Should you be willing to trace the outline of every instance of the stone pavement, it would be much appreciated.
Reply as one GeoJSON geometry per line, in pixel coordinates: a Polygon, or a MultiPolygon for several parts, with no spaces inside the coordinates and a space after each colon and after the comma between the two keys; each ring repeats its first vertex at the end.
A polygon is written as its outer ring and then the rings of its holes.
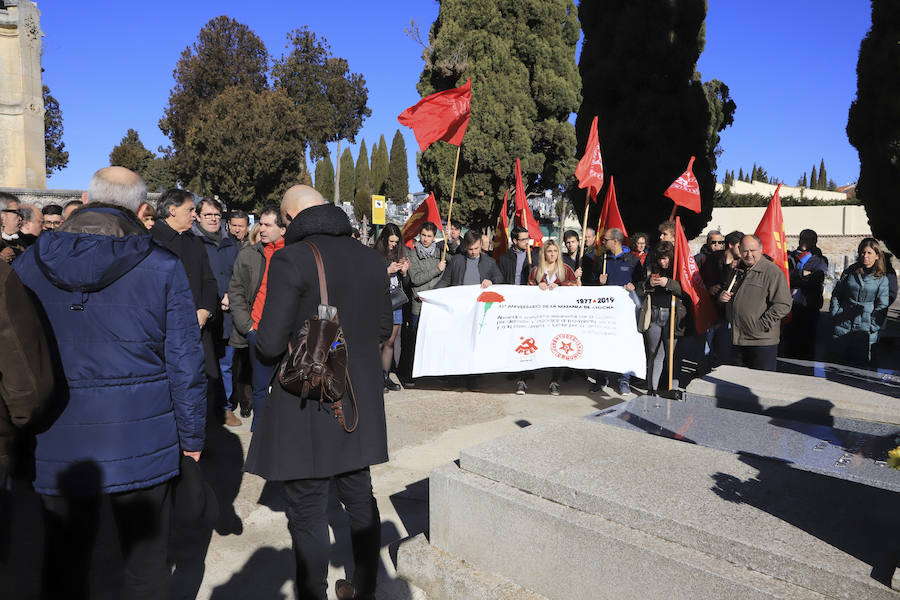
{"type": "MultiPolygon", "coordinates": [[[[448,388],[433,378],[414,389],[385,394],[390,461],[371,470],[382,523],[382,566],[378,594],[379,600],[419,600],[423,594],[395,576],[396,541],[428,530],[428,472],[458,459],[461,450],[532,424],[586,415],[617,403],[622,399],[609,388],[598,394],[587,394],[588,382],[579,374],[562,383],[563,396],[548,395],[546,374],[530,381],[529,393],[523,397],[511,393],[515,384],[503,375],[483,376],[478,392],[448,388]]],[[[215,528],[175,536],[169,556],[174,559],[173,598],[227,599],[293,599],[293,561],[281,488],[239,471],[250,439],[249,419],[238,428],[212,427],[201,463],[205,475],[218,493],[221,515],[215,528]]],[[[12,590],[15,598],[36,598],[40,576],[40,514],[35,497],[20,495],[16,505],[12,537],[14,555],[6,572],[0,569],[0,589],[12,590]]],[[[329,595],[336,579],[343,577],[351,556],[347,521],[334,496],[330,512],[334,546],[329,576],[329,595]]],[[[108,566],[119,560],[108,523],[101,531],[101,539],[109,540],[95,554],[91,580],[98,581],[108,566]]],[[[96,598],[117,598],[116,590],[97,585],[96,598]]]]}

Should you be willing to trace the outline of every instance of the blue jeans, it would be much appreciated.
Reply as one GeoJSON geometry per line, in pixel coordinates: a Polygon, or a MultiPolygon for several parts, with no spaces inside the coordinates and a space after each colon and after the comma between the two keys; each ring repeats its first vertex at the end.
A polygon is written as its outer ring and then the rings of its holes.
{"type": "Polygon", "coordinates": [[[222,386],[224,389],[224,405],[225,409],[233,409],[231,401],[233,390],[233,378],[232,367],[235,349],[226,343],[224,350],[224,355],[220,357],[218,361],[220,370],[222,386]]]}
{"type": "Polygon", "coordinates": [[[253,420],[251,426],[251,431],[253,431],[258,417],[262,412],[268,393],[270,384],[276,365],[269,365],[259,362],[255,347],[257,333],[254,329],[248,333],[247,337],[251,367],[251,382],[253,390],[253,420]]]}

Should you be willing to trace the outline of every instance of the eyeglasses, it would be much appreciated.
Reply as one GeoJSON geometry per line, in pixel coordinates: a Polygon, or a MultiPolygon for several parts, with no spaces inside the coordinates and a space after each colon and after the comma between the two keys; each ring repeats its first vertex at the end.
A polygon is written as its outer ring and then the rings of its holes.
{"type": "Polygon", "coordinates": [[[212,220],[216,220],[221,219],[221,214],[215,213],[202,213],[200,216],[204,218],[212,220]]]}
{"type": "Polygon", "coordinates": [[[615,239],[613,238],[608,238],[604,237],[603,240],[603,242],[608,242],[615,241],[615,239]]]}
{"type": "Polygon", "coordinates": [[[525,238],[517,238],[516,241],[519,242],[526,242],[530,240],[529,236],[525,238]]]}
{"type": "Polygon", "coordinates": [[[724,240],[714,240],[709,242],[710,245],[723,245],[725,244],[724,240]]]}

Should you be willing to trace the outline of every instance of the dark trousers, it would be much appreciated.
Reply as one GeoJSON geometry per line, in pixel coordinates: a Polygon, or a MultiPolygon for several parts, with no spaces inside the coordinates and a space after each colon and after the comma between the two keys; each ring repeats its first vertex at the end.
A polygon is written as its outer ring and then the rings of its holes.
{"type": "MultiPolygon", "coordinates": [[[[122,598],[148,600],[167,600],[169,595],[169,570],[167,564],[167,548],[170,530],[171,508],[170,481],[155,486],[130,492],[116,493],[109,496],[124,561],[124,570],[122,598]]],[[[42,495],[45,530],[45,545],[42,598],[76,600],[89,598],[88,581],[92,552],[97,534],[103,495],[87,496],[56,496],[42,495]]]]}
{"type": "Polygon", "coordinates": [[[251,431],[255,430],[255,424],[264,407],[271,381],[276,365],[263,364],[258,359],[255,347],[255,343],[257,332],[252,329],[247,336],[252,375],[251,376],[253,392],[253,420],[251,426],[251,431]]]}
{"type": "Polygon", "coordinates": [[[374,598],[381,543],[380,516],[373,493],[369,469],[365,468],[330,478],[285,481],[284,486],[289,505],[287,509],[288,522],[296,563],[296,580],[298,591],[298,600],[326,600],[326,595],[330,545],[328,515],[329,488],[331,480],[335,481],[338,497],[349,515],[352,550],[355,568],[352,579],[360,598],[374,598]]]}
{"type": "Polygon", "coordinates": [[[777,358],[778,344],[765,346],[733,346],[733,357],[735,365],[752,369],[768,371],[775,371],[777,366],[777,358]]]}
{"type": "Polygon", "coordinates": [[[794,304],[792,308],[792,317],[790,322],[784,326],[783,335],[785,354],[789,357],[814,361],[818,323],[820,310],[794,304]]]}

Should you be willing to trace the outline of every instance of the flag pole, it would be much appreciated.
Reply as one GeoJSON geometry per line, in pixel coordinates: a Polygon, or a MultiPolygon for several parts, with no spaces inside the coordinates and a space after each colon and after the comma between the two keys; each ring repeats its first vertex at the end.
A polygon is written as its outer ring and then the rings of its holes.
{"type": "MultiPolygon", "coordinates": [[[[522,211],[522,218],[525,230],[529,233],[529,240],[531,240],[530,230],[528,226],[527,217],[528,209],[527,196],[526,194],[525,205],[522,211]]],[[[530,267],[532,264],[532,246],[529,242],[529,246],[526,252],[526,256],[530,267]]]]}
{"type": "MultiPolygon", "coordinates": [[[[674,293],[671,294],[670,309],[669,345],[668,360],[668,390],[672,391],[673,377],[674,349],[674,337],[675,315],[676,299],[674,293]]],[[[673,254],[672,276],[675,277],[678,272],[678,251],[673,254]]],[[[676,236],[677,232],[678,223],[676,224],[676,236]]]]}
{"type": "Polygon", "coordinates": [[[678,205],[676,203],[673,207],[672,211],[668,220],[670,221],[674,220],[676,213],[678,205]]]}
{"type": "MultiPolygon", "coordinates": [[[[460,156],[461,144],[459,144],[457,152],[455,162],[453,178],[451,189],[451,195],[447,222],[448,230],[453,227],[450,224],[454,199],[456,179],[457,177],[458,164],[460,156]]],[[[446,261],[446,255],[449,242],[449,238],[445,238],[444,246],[442,256],[442,261],[446,261]]]]}
{"type": "MultiPolygon", "coordinates": [[[[585,197],[585,207],[581,240],[580,247],[579,259],[582,264],[583,262],[585,246],[585,233],[587,228],[590,198],[589,192],[585,197]]],[[[579,276],[578,281],[580,285],[581,279],[579,276]]]]}

